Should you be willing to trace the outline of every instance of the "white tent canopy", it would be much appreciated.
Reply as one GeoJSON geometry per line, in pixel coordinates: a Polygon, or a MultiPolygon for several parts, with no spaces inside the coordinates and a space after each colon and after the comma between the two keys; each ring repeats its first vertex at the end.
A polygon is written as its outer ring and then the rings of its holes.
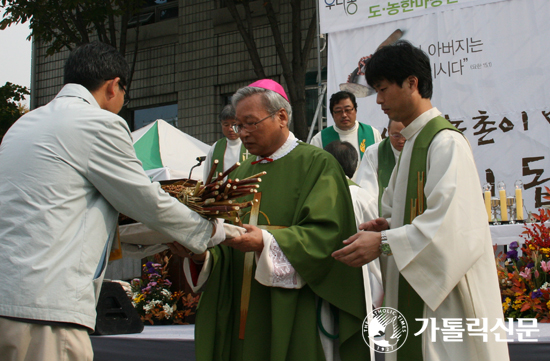
{"type": "MultiPolygon", "coordinates": [[[[159,119],[154,122],[131,133],[137,157],[142,161],[145,171],[153,181],[188,178],[191,168],[198,163],[197,157],[206,156],[210,148],[210,146],[195,138],[183,132],[161,119],[159,119]]],[[[202,165],[193,169],[192,179],[202,179],[202,165]]]]}

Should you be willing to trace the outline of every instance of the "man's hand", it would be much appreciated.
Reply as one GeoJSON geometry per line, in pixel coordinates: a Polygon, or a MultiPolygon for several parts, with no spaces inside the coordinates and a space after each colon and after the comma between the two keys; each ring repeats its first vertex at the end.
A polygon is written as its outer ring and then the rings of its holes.
{"type": "Polygon", "coordinates": [[[179,243],[178,242],[174,242],[172,243],[168,243],[167,245],[172,253],[179,256],[183,258],[190,258],[193,262],[198,263],[203,263],[206,257],[206,253],[207,251],[201,254],[195,254],[189,250],[179,243]]]}
{"type": "Polygon", "coordinates": [[[247,231],[247,233],[237,237],[225,240],[222,244],[229,246],[243,252],[248,252],[252,251],[261,252],[263,249],[263,235],[261,229],[255,226],[245,224],[243,226],[247,231]]]}
{"type": "Polygon", "coordinates": [[[389,229],[389,225],[387,220],[384,218],[376,218],[378,219],[371,220],[371,221],[360,224],[359,229],[361,230],[375,232],[381,232],[381,231],[389,229]]]}
{"type": "Polygon", "coordinates": [[[379,257],[381,253],[380,251],[381,235],[377,232],[363,231],[357,233],[346,240],[342,243],[348,245],[343,248],[332,253],[332,255],[335,259],[353,267],[360,267],[379,257]]]}

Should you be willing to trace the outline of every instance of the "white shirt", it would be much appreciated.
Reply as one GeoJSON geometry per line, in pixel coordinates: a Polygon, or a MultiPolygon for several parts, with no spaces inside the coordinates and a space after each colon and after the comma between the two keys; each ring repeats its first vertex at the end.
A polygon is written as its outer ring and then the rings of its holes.
{"type": "MultiPolygon", "coordinates": [[[[368,147],[365,152],[358,168],[354,176],[356,183],[360,185],[360,187],[370,194],[376,197],[375,206],[378,214],[378,196],[379,192],[378,181],[378,151],[380,143],[376,143],[368,147]]],[[[395,164],[397,165],[400,153],[391,145],[392,150],[395,158],[395,164]]]]}

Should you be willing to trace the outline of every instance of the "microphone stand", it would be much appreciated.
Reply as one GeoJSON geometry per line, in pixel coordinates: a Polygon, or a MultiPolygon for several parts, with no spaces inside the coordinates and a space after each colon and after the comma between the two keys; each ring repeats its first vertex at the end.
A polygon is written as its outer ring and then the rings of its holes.
{"type": "Polygon", "coordinates": [[[206,158],[206,156],[200,156],[195,159],[199,162],[191,168],[188,179],[191,179],[191,176],[193,169],[201,165],[202,163],[206,158]]]}

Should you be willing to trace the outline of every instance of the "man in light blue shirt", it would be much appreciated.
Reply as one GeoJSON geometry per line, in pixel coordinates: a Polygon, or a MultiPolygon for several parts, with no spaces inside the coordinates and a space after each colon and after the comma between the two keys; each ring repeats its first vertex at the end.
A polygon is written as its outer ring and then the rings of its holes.
{"type": "Polygon", "coordinates": [[[0,283],[0,355],[8,359],[43,360],[92,360],[93,354],[88,334],[95,326],[97,300],[109,251],[116,233],[118,211],[150,227],[167,235],[194,252],[205,252],[208,243],[224,240],[223,227],[216,227],[161,190],[159,183],[151,183],[135,154],[129,129],[124,119],[116,115],[128,99],[126,84],[129,66],[123,56],[109,45],[95,42],[81,46],[70,54],[64,69],[64,87],[50,103],[24,115],[8,130],[0,147],[0,272],[5,275],[0,283]]]}

